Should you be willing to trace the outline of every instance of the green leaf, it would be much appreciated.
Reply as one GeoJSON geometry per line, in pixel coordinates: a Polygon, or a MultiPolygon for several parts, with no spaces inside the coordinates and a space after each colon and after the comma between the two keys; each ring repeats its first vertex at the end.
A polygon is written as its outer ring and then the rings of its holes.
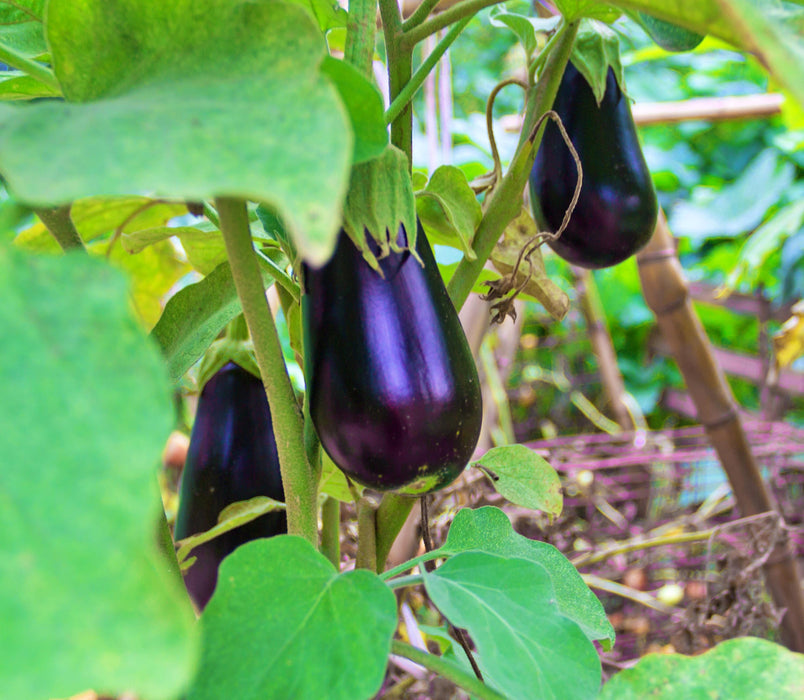
{"type": "Polygon", "coordinates": [[[129,314],[127,285],[122,275],[103,263],[80,254],[34,257],[8,246],[0,246],[0,322],[6,335],[0,351],[0,383],[9,399],[0,403],[0,450],[5,466],[0,473],[0,611],[4,629],[0,646],[0,688],[8,698],[66,697],[90,688],[106,694],[133,692],[142,697],[173,699],[182,693],[195,666],[194,617],[185,592],[157,550],[157,528],[161,506],[155,475],[160,452],[173,422],[169,385],[161,358],[129,314]]]}
{"type": "MultiPolygon", "coordinates": [[[[344,474],[334,463],[326,452],[322,450],[322,472],[319,484],[319,491],[342,502],[350,503],[354,500],[344,474]]],[[[354,484],[355,493],[361,494],[364,490],[362,486],[354,484]]]]}
{"type": "Polygon", "coordinates": [[[735,289],[741,282],[745,281],[753,286],[759,281],[764,267],[771,255],[781,249],[785,241],[792,236],[804,234],[804,200],[797,200],[781,209],[752,233],[739,252],[737,264],[727,277],[725,285],[729,289],[735,289]]]}
{"type": "Polygon", "coordinates": [[[574,65],[586,79],[592,89],[598,104],[602,101],[606,88],[608,70],[610,66],[620,87],[624,86],[623,69],[620,58],[619,37],[611,28],[600,22],[592,20],[586,20],[581,23],[572,51],[571,58],[574,65]]]}
{"type": "Polygon", "coordinates": [[[676,700],[680,698],[705,698],[709,700],[726,700],[732,698],[750,698],[754,700],[770,700],[799,697],[804,686],[804,655],[792,652],[781,646],[767,640],[750,637],[743,637],[723,642],[703,654],[689,657],[677,654],[650,654],[644,657],[633,667],[617,673],[604,687],[600,696],[601,700],[638,700],[649,697],[658,700],[676,700]]]}
{"type": "Polygon", "coordinates": [[[795,178],[795,165],[780,157],[778,152],[772,149],[765,149],[749,163],[737,180],[720,188],[714,196],[705,200],[695,200],[695,194],[708,193],[705,187],[693,192],[693,201],[680,201],[670,212],[670,226],[676,237],[687,237],[697,242],[708,238],[729,238],[742,234],[758,226],[766,214],[768,209],[780,200],[795,178]],[[727,217],[722,212],[729,212],[727,217]]]}
{"type": "Polygon", "coordinates": [[[327,56],[322,63],[322,71],[332,82],[339,92],[351,120],[353,133],[361,135],[355,141],[352,159],[355,164],[378,157],[388,145],[388,134],[385,122],[382,96],[376,87],[355,68],[344,61],[327,56]]]}
{"type": "Polygon", "coordinates": [[[638,22],[656,44],[667,51],[678,52],[691,51],[701,43],[705,37],[697,32],[692,32],[676,25],[656,18],[645,12],[629,13],[633,20],[638,22]]]}
{"type": "MultiPolygon", "coordinates": [[[[176,382],[203,354],[229,322],[241,313],[241,306],[228,263],[222,263],[209,275],[199,282],[187,286],[171,297],[151,334],[164,352],[171,379],[176,382]]],[[[263,270],[264,279],[270,279],[263,270]]]]}
{"type": "Polygon", "coordinates": [[[542,565],[523,559],[508,559],[481,552],[464,552],[449,559],[432,573],[423,573],[424,584],[430,598],[454,626],[467,629],[478,650],[478,662],[489,684],[514,699],[548,699],[595,698],[600,684],[601,670],[597,651],[578,625],[559,611],[550,577],[542,565]]]}
{"type": "Polygon", "coordinates": [[[230,504],[219,514],[217,524],[208,530],[183,539],[175,543],[180,546],[175,554],[183,571],[192,565],[187,559],[189,553],[196,547],[238,527],[246,524],[267,513],[285,509],[285,504],[265,496],[259,496],[243,501],[238,501],[230,504]]]}
{"type": "Polygon", "coordinates": [[[561,20],[559,16],[544,18],[525,16],[500,9],[499,5],[492,8],[489,16],[492,26],[503,26],[513,31],[525,50],[527,59],[532,58],[539,46],[537,33],[546,33],[554,31],[558,26],[561,20]]]}
{"type": "Polygon", "coordinates": [[[406,248],[414,250],[417,231],[415,205],[407,158],[403,152],[394,146],[388,146],[379,157],[353,167],[343,218],[344,230],[359,249],[368,263],[375,269],[379,270],[375,255],[370,248],[366,236],[370,236],[379,248],[379,258],[387,255],[389,251],[398,252],[406,248]],[[396,236],[400,225],[404,226],[407,236],[407,243],[400,244],[396,236]]]}
{"type": "Polygon", "coordinates": [[[334,247],[355,139],[338,92],[319,70],[327,50],[321,32],[304,9],[278,1],[210,0],[165,3],[160,0],[52,0],[48,6],[48,35],[56,74],[68,100],[82,104],[43,102],[24,108],[0,104],[0,163],[10,188],[20,199],[36,204],[57,204],[92,195],[144,193],[196,201],[226,194],[275,205],[304,258],[315,265],[325,262],[334,247]]]}
{"type": "Polygon", "coordinates": [[[45,0],[0,0],[0,42],[25,56],[29,58],[36,57],[48,51],[44,36],[43,23],[45,0]]]}
{"type": "MultiPolygon", "coordinates": [[[[122,233],[130,233],[143,229],[165,225],[170,219],[187,213],[186,204],[160,202],[144,197],[92,197],[74,202],[71,207],[70,216],[82,240],[87,243],[120,229],[122,233]]],[[[62,251],[42,222],[37,219],[36,223],[20,233],[15,240],[17,245],[31,251],[54,252],[62,251]]]]}
{"type": "Polygon", "coordinates": [[[517,505],[535,510],[540,510],[552,515],[560,515],[563,505],[560,480],[556,472],[545,459],[526,446],[519,444],[492,448],[481,459],[470,464],[480,469],[487,475],[496,491],[509,501],[517,505]]]}
{"type": "Polygon", "coordinates": [[[482,209],[462,170],[454,166],[444,165],[435,170],[425,188],[416,193],[416,210],[425,232],[432,243],[440,243],[460,248],[469,260],[474,260],[476,256],[471,246],[475,231],[482,218],[482,209]]]}
{"type": "Polygon", "coordinates": [[[611,4],[602,2],[598,0],[556,0],[555,4],[557,8],[568,21],[584,18],[589,18],[598,20],[609,23],[617,19],[621,12],[611,4]]]}
{"type": "Polygon", "coordinates": [[[222,562],[217,588],[201,619],[203,650],[198,672],[188,700],[216,700],[227,697],[242,700],[262,700],[296,698],[326,698],[330,700],[358,700],[371,698],[381,686],[397,620],[395,595],[372,572],[361,570],[338,574],[330,562],[301,537],[283,536],[247,542],[222,562]]]}
{"type": "Polygon", "coordinates": [[[450,528],[446,541],[441,550],[449,554],[475,550],[503,556],[527,559],[537,563],[546,569],[551,578],[559,609],[563,615],[572,619],[579,625],[590,640],[601,640],[604,649],[609,649],[614,645],[615,633],[599,600],[587,586],[573,565],[554,547],[546,543],[528,539],[514,531],[505,513],[494,507],[485,507],[475,510],[464,508],[458,512],[450,528]]]}
{"type": "Polygon", "coordinates": [[[27,100],[37,98],[59,96],[58,92],[49,86],[32,77],[16,71],[5,71],[0,73],[0,100],[10,101],[11,100],[27,100]]]}
{"type": "Polygon", "coordinates": [[[316,20],[321,30],[325,33],[332,29],[342,27],[346,27],[348,19],[348,13],[336,2],[332,0],[288,0],[306,8],[316,20]]]}

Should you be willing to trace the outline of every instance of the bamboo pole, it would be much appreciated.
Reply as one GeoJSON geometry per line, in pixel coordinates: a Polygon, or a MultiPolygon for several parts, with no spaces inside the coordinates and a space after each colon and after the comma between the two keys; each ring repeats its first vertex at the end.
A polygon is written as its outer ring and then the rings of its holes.
{"type": "Polygon", "coordinates": [[[601,381],[605,397],[617,423],[624,431],[636,427],[629,412],[624,398],[626,391],[624,381],[618,365],[616,354],[593,276],[589,270],[573,267],[580,305],[589,333],[594,353],[598,361],[601,381]]]}
{"type": "MultiPolygon", "coordinates": [[[[676,251],[673,237],[664,216],[661,212],[654,235],[647,246],[637,257],[640,278],[646,302],[656,316],[658,325],[684,378],[687,389],[696,407],[699,421],[703,424],[730,482],[740,512],[743,517],[776,510],[761,475],[742,426],[731,390],[715,358],[707,335],[690,301],[687,284],[676,251]]],[[[766,583],[777,606],[786,610],[781,625],[783,640],[792,651],[804,652],[804,596],[793,550],[787,532],[783,530],[782,537],[764,566],[766,583]]]]}

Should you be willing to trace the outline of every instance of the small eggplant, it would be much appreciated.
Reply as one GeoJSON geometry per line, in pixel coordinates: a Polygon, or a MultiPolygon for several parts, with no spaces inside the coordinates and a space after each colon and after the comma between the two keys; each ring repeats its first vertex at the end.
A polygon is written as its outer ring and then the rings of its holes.
{"type": "MultiPolygon", "coordinates": [[[[204,386],[199,398],[186,461],[181,481],[179,506],[174,534],[177,540],[208,530],[216,524],[219,513],[231,503],[259,496],[266,496],[279,501],[284,501],[279,462],[268,402],[260,379],[233,362],[229,362],[214,374],[204,386]]],[[[287,533],[286,514],[282,511],[269,513],[193,549],[190,555],[198,558],[185,573],[185,586],[199,610],[204,609],[216,586],[218,566],[224,558],[242,544],[254,539],[287,533]]]]}
{"type": "MultiPolygon", "coordinates": [[[[392,490],[413,495],[436,490],[453,481],[463,471],[478,441],[482,414],[482,404],[477,370],[460,322],[442,281],[428,241],[419,226],[416,249],[423,265],[408,251],[390,254],[379,261],[383,276],[374,271],[342,230],[332,259],[320,269],[304,268],[305,293],[302,299],[306,375],[311,416],[322,444],[336,465],[356,482],[380,491],[392,490]]],[[[405,228],[399,227],[399,242],[406,243],[405,228]]]]}
{"type": "MultiPolygon", "coordinates": [[[[657,221],[658,205],[652,180],[640,146],[627,98],[623,95],[612,69],[608,69],[605,95],[599,106],[585,77],[570,63],[566,67],[553,107],[560,117],[581,161],[583,172],[583,181],[579,199],[566,229],[557,240],[548,242],[558,255],[573,264],[587,268],[602,268],[612,266],[630,257],[645,245],[652,236],[657,221]]],[[[576,165],[556,125],[548,122],[530,177],[531,204],[535,220],[542,228],[557,231],[573,196],[577,178],[576,165]]]]}

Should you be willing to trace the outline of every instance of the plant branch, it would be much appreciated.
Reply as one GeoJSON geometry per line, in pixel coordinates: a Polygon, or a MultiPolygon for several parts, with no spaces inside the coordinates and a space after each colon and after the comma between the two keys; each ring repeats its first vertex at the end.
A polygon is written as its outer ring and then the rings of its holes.
{"type": "Polygon", "coordinates": [[[38,80],[60,94],[61,90],[60,86],[53,72],[42,64],[27,57],[0,41],[0,61],[21,71],[38,80]]]}
{"type": "Polygon", "coordinates": [[[36,208],[34,211],[60,246],[64,252],[75,250],[85,251],[83,243],[70,215],[71,205],[65,205],[52,208],[36,208]]]}
{"type": "Polygon", "coordinates": [[[427,57],[392,102],[385,115],[386,123],[392,123],[410,101],[425,81],[427,77],[450,46],[470,21],[472,17],[466,17],[455,24],[427,57]]]}
{"type": "MultiPolygon", "coordinates": [[[[381,0],[379,2],[387,55],[387,67],[389,78],[389,86],[390,98],[393,103],[412,77],[412,49],[402,44],[402,21],[397,0],[381,0]]],[[[408,158],[410,168],[412,164],[412,109],[409,102],[391,122],[391,143],[404,152],[408,158]]]]}
{"type": "Polygon", "coordinates": [[[300,535],[318,547],[317,514],[317,473],[309,464],[305,455],[302,416],[286,368],[277,331],[267,302],[258,260],[251,237],[245,201],[231,198],[219,198],[214,201],[220,218],[221,228],[235,285],[254,344],[255,354],[270,407],[280,462],[281,473],[286,495],[289,534],[300,535]]]}
{"type": "Polygon", "coordinates": [[[408,31],[422,23],[436,7],[439,4],[440,0],[423,0],[416,9],[402,25],[403,31],[408,31]]]}
{"type": "Polygon", "coordinates": [[[326,498],[322,506],[322,520],[321,551],[339,572],[340,568],[340,501],[330,496],[326,498]]]}
{"type": "Polygon", "coordinates": [[[504,0],[463,0],[453,6],[416,26],[404,31],[402,40],[405,46],[411,48],[429,36],[448,26],[466,18],[471,18],[481,10],[492,5],[498,4],[504,0]]]}
{"type": "Polygon", "coordinates": [[[349,0],[347,31],[346,36],[344,55],[345,60],[356,68],[365,76],[370,76],[372,72],[372,65],[374,54],[376,30],[376,0],[349,0]]]}
{"type": "Polygon", "coordinates": [[[387,571],[380,574],[380,579],[387,581],[394,577],[423,563],[446,555],[439,549],[435,549],[407,561],[387,571]]]}
{"type": "Polygon", "coordinates": [[[383,498],[377,511],[377,541],[376,545],[377,559],[377,572],[381,573],[385,566],[385,563],[393,543],[411,511],[416,499],[394,494],[387,494],[383,498]]]}
{"type": "Polygon", "coordinates": [[[667,615],[677,612],[677,609],[662,602],[649,593],[603,578],[593,574],[583,574],[582,577],[584,581],[589,587],[604,591],[633,601],[667,615]]]}
{"type": "Polygon", "coordinates": [[[426,652],[399,640],[393,640],[391,648],[392,653],[406,658],[427,668],[433,672],[452,682],[457,686],[468,692],[472,696],[484,700],[505,700],[505,696],[494,690],[457,666],[441,657],[426,652]]]}
{"type": "Polygon", "coordinates": [[[358,548],[355,566],[375,572],[377,568],[376,538],[377,530],[377,507],[372,501],[365,497],[361,497],[357,504],[358,536],[358,548]]]}
{"type": "Polygon", "coordinates": [[[529,92],[520,143],[507,173],[489,196],[490,201],[474,237],[472,246],[477,258],[471,262],[464,256],[446,287],[456,309],[460,309],[468,296],[505,227],[522,208],[522,193],[530,173],[541,138],[541,131],[534,128],[535,124],[552,105],[577,32],[578,23],[570,23],[561,30],[553,51],[547,59],[543,73],[544,77],[529,92]]]}

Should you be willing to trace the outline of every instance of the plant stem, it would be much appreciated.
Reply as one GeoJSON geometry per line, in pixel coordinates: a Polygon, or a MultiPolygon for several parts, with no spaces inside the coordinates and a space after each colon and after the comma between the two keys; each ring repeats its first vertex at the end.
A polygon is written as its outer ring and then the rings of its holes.
{"type": "Polygon", "coordinates": [[[362,497],[358,500],[357,507],[358,531],[358,550],[356,556],[356,568],[368,569],[373,572],[377,569],[376,534],[377,530],[376,525],[377,506],[367,498],[362,497]]]}
{"type": "Polygon", "coordinates": [[[677,609],[662,602],[650,593],[638,590],[598,576],[593,574],[583,574],[582,577],[587,586],[613,594],[633,601],[667,615],[673,614],[677,609]]]}
{"type": "MultiPolygon", "coordinates": [[[[385,40],[390,98],[393,104],[399,94],[410,80],[412,73],[412,49],[403,44],[402,22],[397,0],[379,0],[380,10],[385,40]]],[[[412,164],[412,107],[408,102],[391,123],[391,143],[404,152],[408,158],[409,164],[412,164]]]]}
{"type": "Polygon", "coordinates": [[[472,246],[477,258],[471,261],[463,257],[447,286],[451,300],[457,309],[461,309],[500,236],[510,221],[518,214],[522,206],[522,193],[530,173],[543,130],[532,133],[534,124],[552,105],[577,32],[577,22],[565,26],[557,40],[553,51],[547,59],[542,78],[537,85],[530,89],[518,149],[506,174],[490,195],[490,201],[475,235],[472,246]]]}
{"type": "Polygon", "coordinates": [[[344,55],[345,60],[356,68],[365,76],[370,76],[372,72],[372,65],[374,54],[376,30],[376,0],[349,0],[347,32],[346,37],[344,55]]]}
{"type": "Polygon", "coordinates": [[[455,24],[427,57],[404,87],[394,99],[385,115],[386,123],[392,123],[410,101],[422,85],[429,74],[450,46],[470,21],[472,17],[466,17],[455,24]]]}
{"type": "Polygon", "coordinates": [[[428,36],[466,17],[472,18],[476,13],[485,8],[499,3],[504,0],[463,0],[441,13],[404,32],[403,39],[404,46],[411,48],[428,36]]]}
{"type": "Polygon", "coordinates": [[[203,203],[204,215],[216,228],[220,229],[220,222],[219,217],[217,213],[214,209],[208,202],[204,201],[203,203]]]}
{"type": "Polygon", "coordinates": [[[340,570],[340,501],[332,497],[328,497],[324,502],[322,506],[322,520],[321,551],[330,561],[335,566],[336,570],[340,570]]]}
{"type": "Polygon", "coordinates": [[[60,86],[53,72],[42,64],[27,57],[0,41],[0,61],[19,70],[40,81],[60,94],[61,90],[60,86]]]}
{"type": "Polygon", "coordinates": [[[419,585],[423,583],[424,579],[421,574],[413,574],[399,577],[387,582],[387,584],[391,589],[395,589],[410,586],[419,585]]]}
{"type": "Polygon", "coordinates": [[[391,649],[392,653],[406,658],[425,667],[452,682],[457,686],[468,692],[472,696],[484,700],[506,700],[505,696],[483,683],[454,664],[440,657],[426,652],[399,640],[393,640],[391,649]]]}
{"type": "Polygon", "coordinates": [[[379,574],[385,568],[385,563],[393,543],[411,511],[416,499],[388,493],[382,500],[377,511],[377,533],[376,550],[377,566],[376,570],[379,574]]]}
{"type": "Polygon", "coordinates": [[[435,549],[405,562],[379,575],[382,580],[387,581],[394,577],[427,561],[431,561],[440,557],[445,556],[441,549],[435,549]]]}
{"type": "Polygon", "coordinates": [[[440,0],[423,0],[409,18],[402,23],[402,30],[407,31],[421,24],[430,14],[435,8],[439,4],[440,0]]]}
{"type": "Polygon", "coordinates": [[[58,243],[64,252],[75,250],[85,251],[83,243],[70,215],[71,205],[64,205],[59,207],[49,208],[36,208],[34,211],[58,243]]]}
{"type": "Polygon", "coordinates": [[[220,217],[221,228],[234,281],[254,345],[255,353],[270,407],[276,440],[282,478],[286,493],[288,528],[289,534],[300,535],[318,547],[317,512],[317,485],[314,471],[308,462],[305,454],[302,416],[286,368],[279,339],[267,301],[257,257],[250,234],[248,214],[245,201],[231,198],[219,198],[214,201],[220,217]]]}

